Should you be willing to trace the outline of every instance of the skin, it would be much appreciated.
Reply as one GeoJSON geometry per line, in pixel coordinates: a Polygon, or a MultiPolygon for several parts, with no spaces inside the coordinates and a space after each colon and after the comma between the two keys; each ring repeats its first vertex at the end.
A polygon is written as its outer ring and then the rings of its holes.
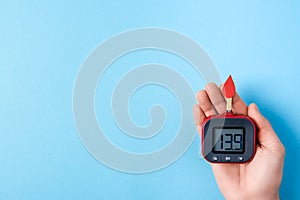
{"type": "MultiPolygon", "coordinates": [[[[219,188],[225,199],[230,200],[270,200],[279,199],[279,189],[282,178],[283,167],[285,151],[284,147],[277,136],[268,120],[264,116],[263,117],[254,103],[248,107],[237,93],[233,98],[233,102],[232,109],[234,114],[243,115],[248,115],[255,123],[257,127],[257,133],[258,141],[257,150],[255,156],[251,162],[243,164],[217,164],[211,163],[212,170],[219,188]]],[[[197,98],[198,104],[194,106],[193,110],[195,123],[200,137],[201,135],[201,125],[204,119],[213,115],[224,114],[226,107],[226,101],[221,91],[222,85],[219,87],[213,83],[209,83],[204,91],[203,89],[197,93],[197,98]]]]}

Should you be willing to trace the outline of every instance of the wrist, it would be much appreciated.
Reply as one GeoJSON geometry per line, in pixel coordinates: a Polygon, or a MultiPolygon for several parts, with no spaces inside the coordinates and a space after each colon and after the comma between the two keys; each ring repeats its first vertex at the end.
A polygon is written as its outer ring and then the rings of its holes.
{"type": "Polygon", "coordinates": [[[242,200],[240,199],[247,200],[280,200],[279,193],[278,193],[274,195],[272,195],[270,194],[262,196],[257,196],[249,194],[245,195],[241,195],[233,197],[227,197],[224,199],[229,200],[242,200]]]}

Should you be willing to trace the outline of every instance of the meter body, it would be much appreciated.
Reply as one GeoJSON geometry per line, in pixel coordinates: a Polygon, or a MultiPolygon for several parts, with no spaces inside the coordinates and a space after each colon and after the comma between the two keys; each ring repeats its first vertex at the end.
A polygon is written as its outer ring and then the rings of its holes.
{"type": "Polygon", "coordinates": [[[240,115],[235,115],[231,113],[227,113],[223,115],[219,115],[208,117],[202,124],[202,153],[204,157],[208,162],[215,163],[243,163],[251,161],[255,154],[256,148],[256,127],[252,119],[246,116],[240,115]]]}

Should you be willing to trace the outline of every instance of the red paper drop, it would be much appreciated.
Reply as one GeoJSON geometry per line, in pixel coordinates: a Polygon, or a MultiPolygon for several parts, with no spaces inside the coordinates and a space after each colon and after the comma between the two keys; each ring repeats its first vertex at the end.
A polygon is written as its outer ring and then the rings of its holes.
{"type": "Polygon", "coordinates": [[[230,75],[224,84],[222,90],[222,92],[225,98],[232,98],[235,94],[236,92],[235,85],[231,76],[232,75],[230,75]]]}

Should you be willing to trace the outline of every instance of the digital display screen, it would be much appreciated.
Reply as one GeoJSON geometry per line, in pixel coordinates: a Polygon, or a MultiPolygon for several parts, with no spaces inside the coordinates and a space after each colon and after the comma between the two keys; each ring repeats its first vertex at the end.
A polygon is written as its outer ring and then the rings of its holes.
{"type": "Polygon", "coordinates": [[[245,137],[243,128],[214,128],[213,131],[213,139],[212,137],[213,145],[213,152],[216,153],[243,153],[244,151],[244,139],[245,137]]]}

